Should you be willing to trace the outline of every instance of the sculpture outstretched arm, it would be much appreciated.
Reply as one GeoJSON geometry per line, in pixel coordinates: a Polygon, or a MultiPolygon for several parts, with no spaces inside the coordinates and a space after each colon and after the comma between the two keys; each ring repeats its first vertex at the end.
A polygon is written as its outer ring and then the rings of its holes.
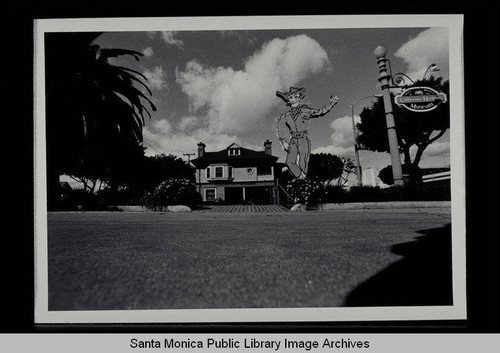
{"type": "Polygon", "coordinates": [[[319,109],[312,109],[310,113],[309,118],[317,118],[325,115],[337,104],[339,100],[339,96],[330,96],[330,100],[329,104],[326,105],[319,109]]]}

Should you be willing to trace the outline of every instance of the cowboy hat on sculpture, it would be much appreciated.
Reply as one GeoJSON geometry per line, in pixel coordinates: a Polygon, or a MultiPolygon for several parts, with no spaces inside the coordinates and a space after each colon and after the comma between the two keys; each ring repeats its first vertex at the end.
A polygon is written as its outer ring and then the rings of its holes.
{"type": "Polygon", "coordinates": [[[299,94],[299,99],[300,99],[304,98],[307,92],[307,88],[304,87],[300,88],[294,87],[290,87],[289,91],[288,92],[284,92],[276,91],[276,96],[280,97],[281,99],[287,103],[289,103],[290,99],[291,96],[294,95],[299,94]]]}

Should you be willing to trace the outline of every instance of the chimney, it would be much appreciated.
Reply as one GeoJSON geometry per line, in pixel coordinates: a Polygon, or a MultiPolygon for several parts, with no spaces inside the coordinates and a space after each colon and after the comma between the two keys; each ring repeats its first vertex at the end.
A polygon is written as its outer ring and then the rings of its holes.
{"type": "Polygon", "coordinates": [[[273,143],[268,140],[267,139],[264,143],[265,150],[265,154],[270,155],[272,155],[272,148],[271,146],[272,144],[273,143]]]}
{"type": "Polygon", "coordinates": [[[205,153],[205,149],[206,145],[203,143],[201,142],[197,144],[198,148],[198,157],[203,157],[205,153]]]}

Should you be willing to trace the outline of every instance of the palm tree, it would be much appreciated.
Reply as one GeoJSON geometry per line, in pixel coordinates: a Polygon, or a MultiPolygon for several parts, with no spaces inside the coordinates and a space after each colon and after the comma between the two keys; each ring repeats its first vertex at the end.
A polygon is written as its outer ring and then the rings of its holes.
{"type": "Polygon", "coordinates": [[[146,77],[132,69],[111,64],[108,59],[129,54],[137,60],[143,55],[133,50],[101,48],[92,43],[101,33],[48,33],[45,38],[46,84],[47,163],[49,183],[49,205],[57,196],[59,176],[64,173],[77,175],[92,179],[105,179],[113,175],[113,170],[119,168],[119,163],[127,160],[130,156],[143,154],[141,143],[143,142],[142,129],[145,123],[145,117],[151,117],[150,110],[155,112],[156,108],[149,98],[151,92],[145,83],[146,77]]]}

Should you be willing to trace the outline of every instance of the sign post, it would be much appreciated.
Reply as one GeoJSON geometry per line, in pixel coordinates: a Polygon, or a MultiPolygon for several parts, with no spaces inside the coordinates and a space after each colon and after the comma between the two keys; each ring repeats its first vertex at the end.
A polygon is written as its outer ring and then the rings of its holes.
{"type": "Polygon", "coordinates": [[[377,59],[380,74],[378,80],[381,84],[381,89],[382,89],[388,136],[392,167],[394,185],[399,186],[404,185],[401,163],[398,144],[391,99],[390,92],[390,84],[389,84],[391,76],[388,72],[386,64],[387,60],[385,57],[388,49],[384,46],[380,46],[375,49],[374,54],[377,59]]]}

